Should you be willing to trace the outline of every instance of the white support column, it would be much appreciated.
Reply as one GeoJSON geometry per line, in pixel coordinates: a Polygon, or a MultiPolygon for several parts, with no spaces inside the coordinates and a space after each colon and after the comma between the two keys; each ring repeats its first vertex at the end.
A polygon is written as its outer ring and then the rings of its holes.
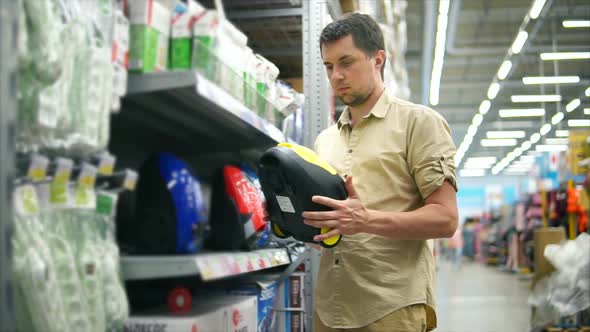
{"type": "Polygon", "coordinates": [[[333,100],[323,63],[319,46],[319,36],[325,24],[325,20],[328,15],[327,0],[318,0],[316,1],[302,1],[303,11],[302,15],[303,27],[303,74],[305,103],[304,107],[305,127],[304,145],[312,147],[317,135],[330,124],[330,115],[332,114],[333,100]]]}
{"type": "Polygon", "coordinates": [[[17,54],[18,1],[10,0],[0,0],[0,331],[11,331],[15,330],[14,323],[13,287],[12,280],[12,237],[13,231],[12,198],[15,169],[15,153],[14,155],[17,99],[17,84],[16,80],[17,70],[17,54]]]}

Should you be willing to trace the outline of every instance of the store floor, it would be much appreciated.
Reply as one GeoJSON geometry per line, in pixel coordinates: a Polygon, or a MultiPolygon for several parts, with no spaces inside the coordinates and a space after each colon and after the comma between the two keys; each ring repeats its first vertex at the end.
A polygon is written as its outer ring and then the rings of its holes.
{"type": "Polygon", "coordinates": [[[437,305],[438,327],[435,332],[529,332],[530,308],[527,303],[531,282],[514,274],[501,271],[496,267],[492,267],[472,262],[464,263],[460,269],[456,270],[450,262],[441,259],[438,272],[437,295],[437,305]]]}

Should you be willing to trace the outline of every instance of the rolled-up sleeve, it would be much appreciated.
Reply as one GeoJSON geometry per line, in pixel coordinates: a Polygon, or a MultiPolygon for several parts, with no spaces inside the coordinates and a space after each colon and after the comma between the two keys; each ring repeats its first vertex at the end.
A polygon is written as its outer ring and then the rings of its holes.
{"type": "Polygon", "coordinates": [[[457,190],[457,183],[454,158],[456,150],[448,124],[441,115],[430,109],[426,108],[416,108],[413,121],[410,121],[408,130],[407,153],[408,166],[423,199],[427,198],[447,181],[453,185],[456,192],[457,190]]]}

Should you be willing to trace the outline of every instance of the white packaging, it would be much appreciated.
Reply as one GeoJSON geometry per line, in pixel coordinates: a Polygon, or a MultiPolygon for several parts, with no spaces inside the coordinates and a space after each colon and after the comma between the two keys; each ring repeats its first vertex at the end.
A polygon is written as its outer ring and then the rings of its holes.
{"type": "Polygon", "coordinates": [[[224,312],[223,308],[214,308],[210,307],[204,307],[196,308],[187,314],[174,314],[168,313],[166,309],[162,309],[150,312],[140,315],[134,315],[129,318],[125,325],[125,332],[142,332],[146,331],[161,332],[191,332],[195,331],[204,332],[220,332],[224,322],[224,312]]]}
{"type": "Polygon", "coordinates": [[[148,72],[165,70],[167,66],[170,30],[171,12],[165,7],[153,0],[137,0],[129,2],[129,20],[131,25],[130,34],[130,54],[129,69],[133,71],[148,72]]]}
{"type": "Polygon", "coordinates": [[[304,332],[305,303],[304,290],[305,273],[297,272],[292,274],[281,284],[279,286],[277,293],[277,301],[278,331],[285,332],[304,332]]]}

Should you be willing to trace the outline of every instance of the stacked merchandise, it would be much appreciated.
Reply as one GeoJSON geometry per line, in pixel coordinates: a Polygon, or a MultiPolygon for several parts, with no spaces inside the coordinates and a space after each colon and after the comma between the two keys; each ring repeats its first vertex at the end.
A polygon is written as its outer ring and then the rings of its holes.
{"type": "Polygon", "coordinates": [[[409,3],[405,0],[396,0],[384,3],[386,7],[391,6],[391,8],[387,8],[386,13],[386,20],[387,24],[379,24],[383,32],[385,41],[385,46],[388,56],[385,66],[384,77],[384,81],[394,95],[405,100],[410,100],[410,91],[408,73],[404,55],[407,49],[407,36],[406,9],[409,3]]]}
{"type": "MultiPolygon", "coordinates": [[[[49,160],[36,154],[32,159],[27,178],[22,180],[14,192],[15,232],[13,240],[17,314],[17,331],[122,331],[129,312],[127,297],[120,277],[119,250],[115,241],[114,210],[118,190],[101,185],[99,190],[95,186],[98,167],[85,162],[79,167],[78,178],[74,183],[70,178],[75,169],[70,159],[58,158],[55,163],[55,174],[50,178],[45,176],[49,160]]],[[[129,189],[133,188],[137,175],[131,171],[125,171],[120,182],[129,189]]]]}
{"type": "Polygon", "coordinates": [[[36,151],[47,148],[88,156],[105,149],[108,142],[110,114],[119,104],[118,99],[125,93],[126,81],[125,64],[126,52],[126,20],[119,5],[112,1],[88,1],[81,3],[74,1],[34,0],[22,0],[19,21],[20,27],[18,51],[19,69],[17,150],[23,152],[36,151]]]}

